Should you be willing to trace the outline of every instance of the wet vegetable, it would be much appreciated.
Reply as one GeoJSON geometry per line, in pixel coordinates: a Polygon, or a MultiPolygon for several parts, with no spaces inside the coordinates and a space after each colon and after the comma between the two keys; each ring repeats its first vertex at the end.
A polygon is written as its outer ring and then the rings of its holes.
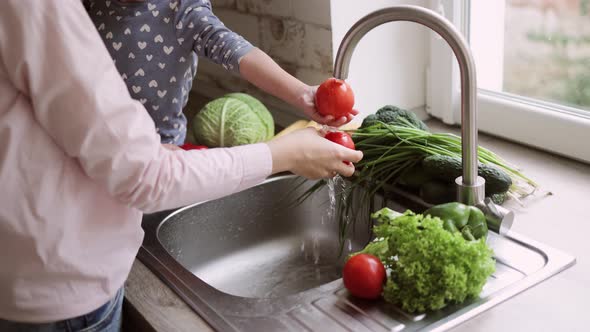
{"type": "MultiPolygon", "coordinates": [[[[355,164],[356,171],[349,184],[339,195],[344,199],[337,199],[337,205],[342,247],[344,236],[355,225],[355,221],[368,217],[369,210],[358,207],[367,206],[375,201],[375,196],[380,192],[389,190],[393,186],[405,184],[414,190],[422,190],[430,201],[442,202],[448,199],[455,186],[452,182],[447,194],[439,183],[422,188],[432,175],[413,172],[419,167],[424,167],[422,161],[431,156],[443,156],[453,158],[461,158],[462,152],[461,138],[455,135],[446,133],[434,133],[420,129],[403,116],[399,116],[394,124],[379,121],[356,130],[352,134],[356,149],[363,152],[363,160],[355,164]]],[[[538,185],[493,152],[479,145],[478,150],[478,163],[494,166],[494,170],[500,170],[509,177],[497,183],[505,188],[508,183],[508,196],[517,199],[533,194],[538,185]]],[[[327,181],[319,181],[298,198],[296,202],[301,202],[326,185],[327,181]]]]}
{"type": "Polygon", "coordinates": [[[331,141],[353,150],[355,149],[355,146],[352,138],[348,133],[339,131],[331,131],[331,132],[326,133],[325,138],[331,141]]]}
{"type": "Polygon", "coordinates": [[[350,86],[343,80],[331,78],[322,83],[318,88],[315,97],[316,108],[319,113],[325,116],[331,115],[335,118],[345,117],[351,113],[354,105],[354,94],[350,86]]]}
{"type": "MultiPolygon", "coordinates": [[[[346,132],[334,131],[333,131],[326,133],[325,138],[333,142],[341,145],[350,149],[355,149],[355,146],[351,136],[347,133],[346,132]]],[[[349,161],[344,161],[344,163],[348,165],[352,163],[349,161]]]]}
{"type": "Polygon", "coordinates": [[[408,211],[402,215],[386,208],[372,214],[373,218],[377,219],[377,223],[373,228],[377,240],[368,244],[362,252],[380,257],[386,268],[392,270],[383,290],[383,296],[385,300],[399,306],[404,310],[410,312],[421,312],[440,309],[452,303],[459,303],[478,296],[488,278],[495,271],[495,262],[492,257],[493,252],[486,244],[483,238],[473,241],[466,241],[459,232],[451,232],[443,227],[441,218],[418,214],[408,211]]]}
{"type": "Polygon", "coordinates": [[[372,255],[360,253],[349,258],[344,267],[343,272],[343,282],[348,291],[353,295],[360,298],[369,299],[376,299],[380,297],[382,292],[383,286],[386,279],[386,274],[384,266],[378,258],[372,255]]]}

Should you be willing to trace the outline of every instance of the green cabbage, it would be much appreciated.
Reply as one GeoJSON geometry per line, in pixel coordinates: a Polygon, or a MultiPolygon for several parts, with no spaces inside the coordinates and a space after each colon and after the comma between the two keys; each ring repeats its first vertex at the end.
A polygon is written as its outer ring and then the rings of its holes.
{"type": "Polygon", "coordinates": [[[252,96],[242,93],[231,93],[214,100],[205,105],[201,111],[195,117],[193,123],[193,132],[198,143],[211,147],[228,147],[262,142],[270,140],[274,135],[274,122],[272,116],[266,107],[262,103],[252,96]]]}

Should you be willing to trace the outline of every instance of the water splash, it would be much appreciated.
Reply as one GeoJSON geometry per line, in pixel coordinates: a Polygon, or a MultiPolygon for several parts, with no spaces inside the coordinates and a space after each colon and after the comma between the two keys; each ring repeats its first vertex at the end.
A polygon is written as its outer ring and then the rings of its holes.
{"type": "Polygon", "coordinates": [[[315,265],[319,265],[318,264],[320,260],[320,243],[319,239],[317,235],[313,235],[312,240],[312,245],[313,261],[315,265]]]}
{"type": "MultiPolygon", "coordinates": [[[[322,227],[331,227],[326,223],[332,223],[336,222],[337,206],[338,200],[347,200],[346,181],[339,175],[327,180],[328,198],[328,204],[326,213],[320,216],[320,222],[322,227]]],[[[306,258],[310,255],[315,266],[320,264],[320,240],[317,234],[311,235],[311,243],[306,247],[307,241],[303,241],[300,248],[301,252],[306,258]]],[[[345,215],[346,224],[350,223],[350,217],[345,215]]],[[[352,244],[350,240],[348,246],[350,247],[349,252],[352,252],[352,244]]]]}
{"type": "Polygon", "coordinates": [[[329,204],[327,212],[327,218],[330,220],[334,220],[336,216],[336,211],[337,195],[343,203],[347,196],[346,183],[343,178],[339,175],[334,177],[327,180],[328,194],[329,200],[329,204]]]}
{"type": "Polygon", "coordinates": [[[332,219],[334,217],[336,209],[336,176],[335,178],[331,178],[327,180],[328,194],[329,200],[329,204],[327,212],[327,217],[328,219],[332,219]]]}

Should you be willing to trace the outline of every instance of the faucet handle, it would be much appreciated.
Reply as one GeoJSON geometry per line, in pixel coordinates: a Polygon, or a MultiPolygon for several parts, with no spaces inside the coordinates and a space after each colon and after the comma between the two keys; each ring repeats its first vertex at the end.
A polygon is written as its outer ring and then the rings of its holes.
{"type": "Polygon", "coordinates": [[[496,205],[489,197],[484,199],[481,203],[477,204],[477,206],[484,214],[486,218],[487,224],[489,229],[501,235],[506,235],[512,226],[514,219],[514,212],[507,209],[499,205],[496,205]]]}

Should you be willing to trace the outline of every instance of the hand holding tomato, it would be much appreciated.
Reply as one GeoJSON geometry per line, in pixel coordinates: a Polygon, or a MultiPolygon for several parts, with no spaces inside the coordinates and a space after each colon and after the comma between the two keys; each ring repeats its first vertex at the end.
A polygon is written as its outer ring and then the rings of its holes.
{"type": "MultiPolygon", "coordinates": [[[[343,100],[348,98],[349,105],[351,101],[349,98],[352,97],[352,103],[350,107],[346,107],[348,112],[343,111],[331,114],[331,113],[325,111],[326,105],[333,103],[336,98],[331,97],[339,94],[329,93],[337,87],[337,85],[331,83],[337,79],[330,78],[319,86],[313,87],[308,86],[300,99],[302,103],[301,107],[303,108],[305,114],[315,121],[321,124],[325,124],[332,127],[339,127],[351,121],[359,112],[351,107],[354,105],[354,96],[349,86],[342,80],[336,80],[347,85],[347,96],[341,96],[343,100]]],[[[337,100],[336,102],[340,104],[337,100]]]]}
{"type": "Polygon", "coordinates": [[[353,111],[354,101],[354,93],[348,84],[343,80],[331,78],[322,83],[317,90],[315,97],[315,102],[317,110],[321,115],[327,116],[331,115],[335,118],[345,117],[353,111]]]}
{"type": "MultiPolygon", "coordinates": [[[[354,142],[352,138],[348,133],[339,131],[329,131],[325,136],[325,138],[333,142],[341,145],[350,149],[355,150],[355,147],[354,142]]],[[[345,164],[349,165],[352,164],[348,161],[344,161],[345,164]]]]}
{"type": "Polygon", "coordinates": [[[329,131],[325,136],[325,138],[331,141],[341,145],[350,149],[355,150],[355,147],[354,142],[352,138],[348,133],[340,131],[329,131]]]}
{"type": "Polygon", "coordinates": [[[272,174],[280,172],[289,171],[295,174],[311,179],[330,178],[339,174],[345,177],[352,176],[355,170],[355,166],[342,164],[344,160],[349,160],[356,163],[360,161],[363,155],[361,151],[352,150],[331,142],[326,139],[316,128],[304,128],[273,139],[266,143],[270,150],[272,158],[272,174]]]}
{"type": "Polygon", "coordinates": [[[343,270],[343,281],[345,286],[352,295],[360,298],[369,299],[376,299],[380,297],[383,289],[383,285],[386,280],[386,274],[385,269],[381,261],[375,256],[368,254],[357,254],[350,258],[346,263],[343,270]]]}

